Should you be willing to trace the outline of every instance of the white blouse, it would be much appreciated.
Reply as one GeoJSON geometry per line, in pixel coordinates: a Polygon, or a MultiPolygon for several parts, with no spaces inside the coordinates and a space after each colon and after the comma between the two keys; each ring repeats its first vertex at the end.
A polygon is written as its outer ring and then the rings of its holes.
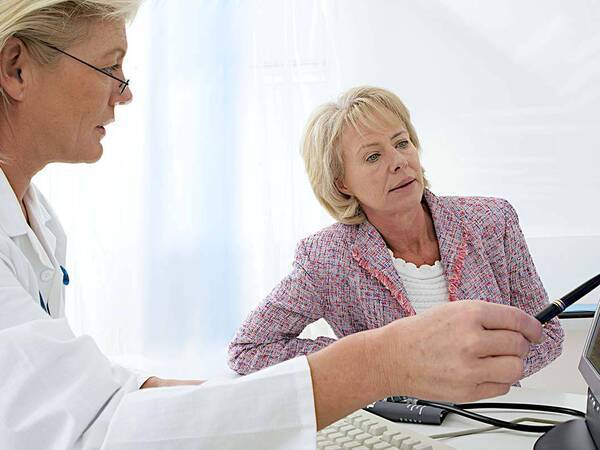
{"type": "Polygon", "coordinates": [[[425,264],[418,267],[414,264],[406,261],[401,258],[395,258],[391,250],[390,253],[394,265],[406,289],[407,297],[418,315],[431,307],[447,303],[449,298],[447,282],[444,273],[444,268],[441,261],[436,261],[433,266],[425,264]]]}

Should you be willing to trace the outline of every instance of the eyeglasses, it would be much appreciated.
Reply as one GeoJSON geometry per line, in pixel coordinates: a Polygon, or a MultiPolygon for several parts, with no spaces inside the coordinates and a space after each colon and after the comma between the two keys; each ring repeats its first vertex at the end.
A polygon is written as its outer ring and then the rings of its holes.
{"type": "Polygon", "coordinates": [[[102,69],[95,66],[85,61],[62,50],[52,45],[45,42],[40,42],[50,48],[81,63],[92,69],[97,71],[119,82],[119,91],[121,96],[130,84],[130,80],[123,80],[109,73],[106,69],[102,69]]]}

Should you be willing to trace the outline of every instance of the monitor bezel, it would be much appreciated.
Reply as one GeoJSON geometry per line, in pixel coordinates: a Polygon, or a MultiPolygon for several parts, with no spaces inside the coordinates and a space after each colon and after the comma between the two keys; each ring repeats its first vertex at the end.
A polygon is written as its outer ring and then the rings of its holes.
{"type": "Polygon", "coordinates": [[[589,330],[580,360],[579,366],[579,370],[590,389],[596,398],[600,398],[600,373],[593,365],[587,357],[589,346],[591,345],[593,337],[595,336],[597,329],[600,335],[600,316],[599,312],[600,308],[600,301],[596,307],[596,309],[592,325],[589,330]]]}

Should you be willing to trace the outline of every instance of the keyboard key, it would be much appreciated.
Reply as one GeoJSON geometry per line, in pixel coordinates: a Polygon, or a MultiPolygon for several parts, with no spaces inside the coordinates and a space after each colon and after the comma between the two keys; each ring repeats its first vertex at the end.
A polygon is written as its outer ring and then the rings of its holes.
{"type": "Polygon", "coordinates": [[[351,442],[355,442],[354,439],[353,439],[349,437],[342,437],[335,440],[336,444],[343,446],[343,444],[351,442]]]}
{"type": "Polygon", "coordinates": [[[347,436],[353,438],[357,438],[355,437],[363,433],[363,431],[355,428],[347,432],[346,435],[347,436]]]}
{"type": "Polygon", "coordinates": [[[421,441],[417,439],[412,439],[411,437],[411,439],[404,441],[401,445],[400,449],[403,450],[414,450],[414,448],[416,445],[421,443],[421,441]]]}
{"type": "Polygon", "coordinates": [[[413,450],[433,450],[433,447],[429,444],[423,444],[423,443],[414,447],[413,450]]]}
{"type": "Polygon", "coordinates": [[[389,443],[394,446],[398,448],[401,448],[402,442],[407,441],[411,439],[410,435],[403,434],[399,434],[399,435],[393,437],[389,443]]]}
{"type": "Polygon", "coordinates": [[[388,444],[388,443],[379,441],[381,442],[374,445],[373,444],[372,450],[389,450],[393,448],[388,444]]]}
{"type": "Polygon", "coordinates": [[[376,425],[377,425],[377,422],[373,421],[365,421],[358,427],[360,428],[364,431],[368,433],[371,426],[376,425]]]}
{"type": "Polygon", "coordinates": [[[381,441],[379,438],[375,437],[370,437],[370,438],[364,441],[363,444],[364,446],[368,448],[372,448],[375,444],[382,442],[381,441]]]}
{"type": "Polygon", "coordinates": [[[355,426],[360,428],[362,423],[371,421],[369,419],[365,417],[357,416],[354,420],[353,422],[355,426]]]}
{"type": "Polygon", "coordinates": [[[380,435],[387,431],[387,427],[384,425],[379,424],[375,423],[375,424],[370,426],[367,432],[373,435],[379,436],[380,435]]]}
{"type": "Polygon", "coordinates": [[[366,440],[372,437],[370,434],[366,433],[363,432],[355,437],[355,441],[363,443],[366,440]]]}

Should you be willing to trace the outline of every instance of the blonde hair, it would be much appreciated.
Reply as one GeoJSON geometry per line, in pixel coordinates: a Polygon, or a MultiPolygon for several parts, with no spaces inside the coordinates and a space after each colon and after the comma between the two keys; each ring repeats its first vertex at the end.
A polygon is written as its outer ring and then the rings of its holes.
{"type": "MultiPolygon", "coordinates": [[[[340,192],[336,185],[336,180],[342,180],[344,176],[341,142],[342,132],[349,126],[358,131],[361,126],[371,129],[381,128],[381,118],[388,118],[401,121],[407,129],[411,141],[418,150],[420,146],[418,137],[410,119],[410,114],[400,99],[392,92],[376,87],[362,86],[350,89],[341,95],[336,102],[326,103],[317,108],[311,117],[305,129],[302,147],[302,154],[311,186],[317,198],[324,208],[338,221],[348,224],[358,224],[364,222],[366,218],[357,199],[340,192]]],[[[429,182],[423,177],[426,187],[429,182]]]]}
{"type": "MultiPolygon", "coordinates": [[[[82,36],[82,23],[86,20],[117,20],[132,21],[139,7],[140,0],[0,0],[0,52],[10,37],[16,37],[22,40],[33,56],[39,63],[51,64],[59,54],[42,42],[61,49],[67,48],[82,36]]],[[[7,100],[5,93],[0,85],[0,99],[7,100]]]]}

